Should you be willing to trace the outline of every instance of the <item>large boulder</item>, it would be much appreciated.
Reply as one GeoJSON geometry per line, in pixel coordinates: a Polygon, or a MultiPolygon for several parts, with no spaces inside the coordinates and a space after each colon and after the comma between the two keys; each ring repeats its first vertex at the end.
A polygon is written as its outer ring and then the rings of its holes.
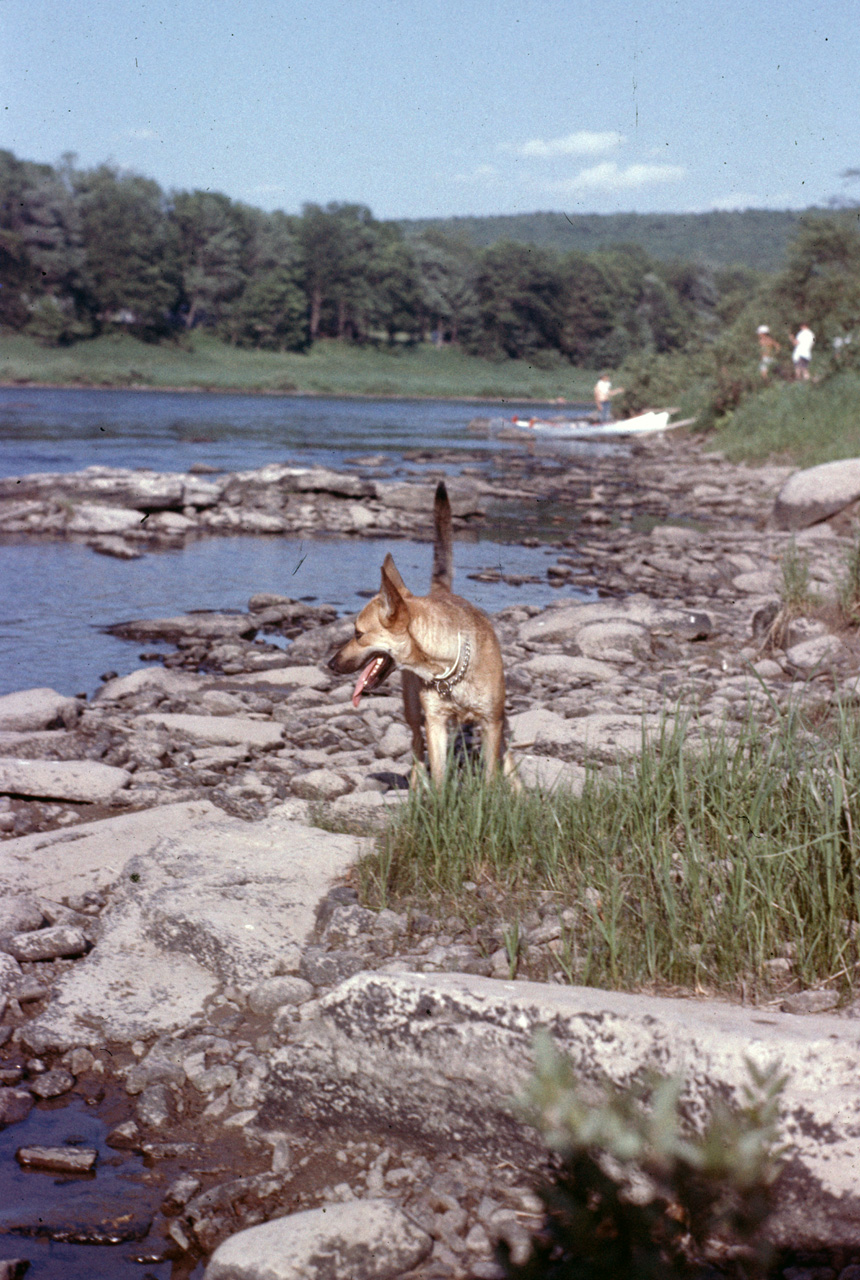
{"type": "Polygon", "coordinates": [[[795,473],[785,482],[776,499],[773,512],[773,523],[778,529],[799,530],[829,518],[860,498],[860,457],[829,462],[795,473]]]}
{"type": "Polygon", "coordinates": [[[81,707],[77,700],[46,687],[40,687],[0,696],[0,731],[25,732],[35,730],[42,730],[61,722],[68,727],[76,721],[80,713],[81,707]]]}

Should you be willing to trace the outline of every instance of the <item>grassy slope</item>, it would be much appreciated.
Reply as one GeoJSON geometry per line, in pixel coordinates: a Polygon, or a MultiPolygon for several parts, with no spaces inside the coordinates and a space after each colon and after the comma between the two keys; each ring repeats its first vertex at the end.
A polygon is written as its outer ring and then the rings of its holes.
{"type": "Polygon", "coordinates": [[[781,457],[803,467],[837,459],[860,456],[860,375],[847,371],[820,384],[777,383],[745,402],[717,428],[712,437],[713,444],[733,460],[761,461],[770,457],[781,457]]]}
{"type": "Polygon", "coordinates": [[[317,343],[307,355],[239,349],[198,333],[181,344],[145,344],[125,334],[105,336],[67,348],[47,348],[22,335],[0,334],[0,382],[121,386],[172,387],[253,392],[295,391],[322,394],[453,398],[590,399],[596,373],[566,366],[545,371],[525,361],[493,362],[470,357],[453,348],[422,347],[393,351],[352,347],[333,342],[317,343]]]}

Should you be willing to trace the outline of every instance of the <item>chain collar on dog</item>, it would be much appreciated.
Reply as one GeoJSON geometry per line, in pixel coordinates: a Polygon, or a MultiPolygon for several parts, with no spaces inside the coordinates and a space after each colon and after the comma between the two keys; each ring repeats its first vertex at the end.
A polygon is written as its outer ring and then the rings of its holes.
{"type": "Polygon", "coordinates": [[[468,638],[464,641],[462,635],[458,632],[458,648],[456,657],[449,669],[429,682],[442,696],[449,696],[456,685],[461,682],[465,675],[471,656],[471,645],[468,638]]]}

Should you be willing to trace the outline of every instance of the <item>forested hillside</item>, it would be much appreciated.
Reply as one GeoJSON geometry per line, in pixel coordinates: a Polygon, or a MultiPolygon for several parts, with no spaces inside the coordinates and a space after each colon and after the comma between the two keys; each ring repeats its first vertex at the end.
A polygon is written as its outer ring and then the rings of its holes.
{"type": "MultiPolygon", "coordinates": [[[[832,257],[825,232],[830,223],[853,227],[857,211],[837,215],[761,213],[565,219],[563,215],[535,215],[530,219],[459,219],[436,225],[381,222],[362,204],[305,205],[301,214],[268,213],[211,191],[163,191],[155,181],[108,165],[82,170],[69,159],[56,166],[32,163],[0,150],[0,327],[55,345],[71,345],[113,330],[151,341],[175,341],[195,329],[237,346],[279,351],[306,351],[321,337],[362,345],[446,344],[492,360],[525,358],[537,366],[617,367],[634,358],[652,359],[713,347],[755,297],[766,298],[768,276],[748,264],[765,259],[765,245],[792,263],[784,244],[789,234],[809,238],[832,257]],[[562,225],[571,233],[566,242],[548,243],[550,231],[562,225]],[[523,239],[528,228],[546,232],[546,244],[523,239]],[[462,233],[480,227],[480,244],[462,233]]],[[[851,253],[833,278],[843,291],[854,267],[851,253]]]]}
{"type": "Polygon", "coordinates": [[[694,214],[572,214],[544,212],[517,215],[414,220],[399,223],[408,236],[434,231],[462,240],[475,248],[486,248],[500,240],[530,244],[563,252],[573,251],[588,253],[619,244],[635,244],[653,257],[663,260],[691,260],[718,268],[740,264],[761,271],[773,271],[784,265],[787,247],[805,223],[826,211],[813,208],[802,211],[776,211],[770,210],[716,211],[694,214]]]}

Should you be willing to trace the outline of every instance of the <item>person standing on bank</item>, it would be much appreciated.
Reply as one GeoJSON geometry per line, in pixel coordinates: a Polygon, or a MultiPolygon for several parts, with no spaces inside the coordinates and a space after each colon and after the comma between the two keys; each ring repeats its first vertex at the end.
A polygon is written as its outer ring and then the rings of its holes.
{"type": "Polygon", "coordinates": [[[611,398],[623,393],[623,388],[613,389],[609,373],[602,373],[594,388],[594,399],[600,422],[609,422],[611,418],[611,398]]]}
{"type": "Polygon", "coordinates": [[[809,369],[812,352],[815,340],[815,334],[804,321],[792,339],[794,346],[792,357],[795,379],[803,381],[809,381],[809,369]]]}
{"type": "Polygon", "coordinates": [[[759,372],[763,380],[767,381],[771,368],[775,361],[776,355],[780,349],[780,345],[773,337],[767,325],[758,325],[757,334],[760,352],[759,372]]]}

